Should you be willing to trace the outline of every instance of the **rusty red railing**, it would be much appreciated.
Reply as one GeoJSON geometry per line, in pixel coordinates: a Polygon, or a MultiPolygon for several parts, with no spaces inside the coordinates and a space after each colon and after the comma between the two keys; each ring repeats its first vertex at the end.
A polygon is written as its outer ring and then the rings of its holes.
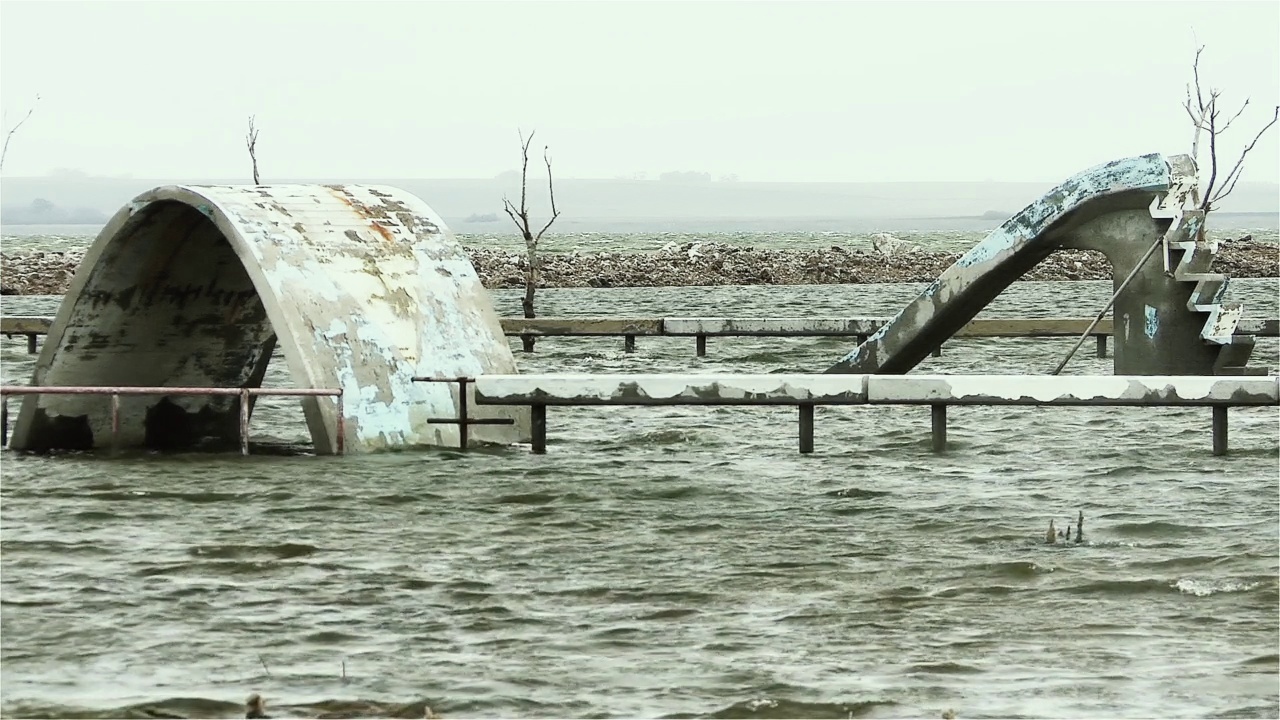
{"type": "Polygon", "coordinates": [[[324,396],[336,398],[336,454],[342,455],[345,451],[345,439],[343,393],[342,389],[306,388],[239,388],[183,387],[107,386],[0,386],[0,446],[8,446],[8,396],[13,395],[111,395],[112,450],[117,449],[120,426],[120,395],[165,396],[169,395],[188,396],[240,396],[239,434],[242,455],[249,455],[249,439],[250,397],[267,396],[324,396]]]}

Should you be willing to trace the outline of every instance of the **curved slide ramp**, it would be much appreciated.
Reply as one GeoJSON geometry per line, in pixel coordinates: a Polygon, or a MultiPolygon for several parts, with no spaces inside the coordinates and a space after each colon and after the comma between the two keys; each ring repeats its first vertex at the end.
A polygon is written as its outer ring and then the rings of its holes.
{"type": "Polygon", "coordinates": [[[1054,251],[1066,248],[1101,251],[1113,265],[1113,286],[1117,291],[1138,264],[1142,267],[1114,303],[1114,373],[1132,375],[1198,375],[1255,373],[1260,369],[1245,369],[1254,338],[1234,334],[1243,308],[1219,302],[1226,288],[1226,277],[1207,272],[1218,245],[1198,239],[1205,215],[1197,209],[1196,169],[1191,157],[1151,154],[1109,162],[1078,173],[1020,211],[957,260],[889,322],[825,372],[905,374],[985,308],[1002,291],[1054,251]],[[1162,239],[1162,247],[1148,254],[1153,244],[1162,239]]]}
{"type": "MultiPolygon", "coordinates": [[[[279,185],[275,186],[164,186],[138,196],[111,219],[90,247],[59,309],[34,371],[33,386],[260,387],[277,342],[296,387],[343,389],[343,418],[334,397],[303,397],[304,414],[317,454],[337,451],[337,423],[343,423],[347,452],[459,443],[458,425],[426,423],[428,419],[458,417],[457,384],[411,382],[413,376],[453,377],[515,372],[515,362],[490,299],[463,249],[439,217],[420,199],[395,188],[374,186],[279,185]]],[[[222,440],[235,448],[239,429],[239,396],[143,396],[120,396],[119,448],[187,449],[222,440]]],[[[111,444],[110,399],[100,395],[30,395],[23,398],[10,445],[19,450],[92,449],[111,444]]],[[[476,425],[468,431],[477,442],[514,443],[528,437],[528,412],[512,408],[476,408],[472,416],[513,418],[515,425],[476,425]]]]}

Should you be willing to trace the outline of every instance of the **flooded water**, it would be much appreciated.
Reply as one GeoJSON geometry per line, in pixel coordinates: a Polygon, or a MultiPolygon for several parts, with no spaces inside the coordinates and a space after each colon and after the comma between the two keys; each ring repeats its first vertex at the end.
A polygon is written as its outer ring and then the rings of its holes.
{"type": "MultiPolygon", "coordinates": [[[[930,453],[928,409],[904,407],[818,408],[816,454],[798,455],[794,408],[552,408],[548,454],[534,457],[526,447],[325,458],[309,457],[301,412],[293,400],[263,398],[254,414],[254,456],[3,457],[0,625],[4,716],[238,716],[249,692],[262,692],[275,716],[378,714],[421,718],[424,704],[446,717],[939,717],[948,707],[964,717],[1278,717],[1280,410],[1232,409],[1230,455],[1212,457],[1209,409],[1067,408],[952,408],[947,455],[930,453]],[[1084,511],[1086,542],[1046,546],[1042,537],[1051,517],[1060,526],[1084,511]]],[[[919,285],[554,290],[539,293],[543,315],[883,316],[897,312],[919,285]]],[[[517,354],[523,372],[818,372],[849,349],[847,340],[712,339],[708,358],[695,358],[692,339],[639,339],[637,354],[621,353],[621,339],[544,340],[533,355],[517,354]]],[[[1073,340],[955,340],[919,371],[1049,373],[1073,340]]],[[[1015,283],[982,317],[1090,316],[1106,301],[1110,283],[1015,283]]],[[[1279,285],[1275,279],[1232,281],[1248,317],[1275,317],[1279,285]]],[[[28,383],[32,364],[20,338],[0,344],[5,383],[28,383]]],[[[52,314],[58,298],[4,298],[3,313],[52,314]]],[[[1087,344],[1066,372],[1111,372],[1087,344]]],[[[1252,362],[1280,367],[1280,344],[1263,340],[1252,362]]],[[[516,312],[516,294],[499,292],[500,312],[516,312]]],[[[267,384],[290,382],[278,360],[267,384]]]]}

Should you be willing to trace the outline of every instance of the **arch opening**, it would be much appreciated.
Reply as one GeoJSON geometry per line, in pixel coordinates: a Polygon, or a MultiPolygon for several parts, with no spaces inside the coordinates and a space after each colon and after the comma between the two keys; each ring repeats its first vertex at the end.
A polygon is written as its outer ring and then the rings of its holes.
{"type": "MultiPolygon", "coordinates": [[[[452,377],[515,372],[515,364],[497,315],[466,254],[434,212],[416,198],[392,188],[356,186],[170,186],[146,192],[118,212],[95,240],[70,286],[36,363],[33,386],[260,388],[278,344],[294,386],[343,390],[342,417],[335,397],[299,397],[315,452],[327,455],[337,450],[338,423],[342,423],[348,451],[459,444],[457,425],[429,424],[428,419],[457,417],[457,386],[411,382],[414,376],[452,377]]],[[[30,451],[102,448],[114,443],[117,447],[174,450],[239,448],[239,395],[120,396],[120,425],[113,434],[110,400],[102,395],[26,395],[14,427],[11,448],[30,451]]],[[[509,417],[514,424],[471,428],[472,442],[514,443],[528,437],[528,410],[474,407],[470,417],[509,417]]]]}

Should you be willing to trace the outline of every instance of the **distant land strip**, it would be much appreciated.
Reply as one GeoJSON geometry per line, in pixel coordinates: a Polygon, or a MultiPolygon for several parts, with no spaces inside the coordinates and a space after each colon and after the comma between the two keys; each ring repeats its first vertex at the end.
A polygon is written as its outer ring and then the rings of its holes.
{"type": "MultiPolygon", "coordinates": [[[[647,252],[545,253],[540,258],[540,288],[599,287],[676,287],[730,285],[783,285],[913,283],[931,282],[956,261],[960,254],[907,249],[891,255],[833,246],[829,248],[782,250],[705,242],[672,244],[660,250],[647,252]]],[[[0,254],[0,291],[7,295],[63,295],[83,256],[83,250],[0,254]]],[[[1280,245],[1240,240],[1222,242],[1212,270],[1237,278],[1280,277],[1280,245]]],[[[1023,276],[1022,281],[1102,280],[1111,279],[1111,265],[1100,252],[1065,250],[1056,252],[1023,276]]],[[[466,248],[483,284],[490,289],[524,287],[524,252],[484,248],[466,248]]]]}

